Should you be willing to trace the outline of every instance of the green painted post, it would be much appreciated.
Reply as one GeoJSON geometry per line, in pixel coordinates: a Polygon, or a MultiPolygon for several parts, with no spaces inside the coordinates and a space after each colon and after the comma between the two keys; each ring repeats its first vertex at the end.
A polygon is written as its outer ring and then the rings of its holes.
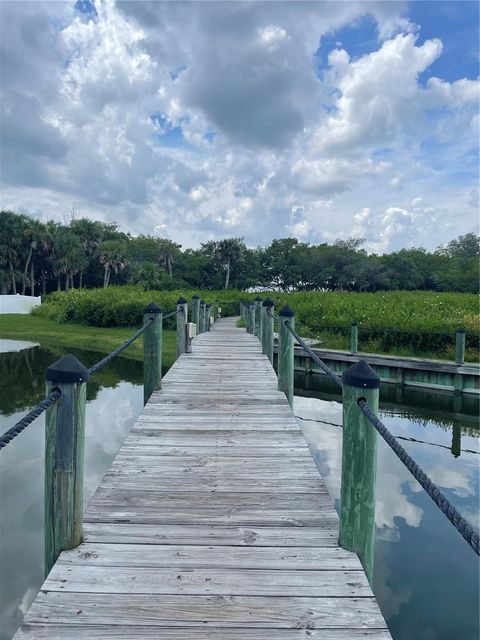
{"type": "Polygon", "coordinates": [[[274,310],[274,303],[270,298],[266,298],[262,304],[262,352],[266,354],[273,366],[274,327],[274,320],[273,316],[274,310]]]}
{"type": "Polygon", "coordinates": [[[372,583],[374,564],[375,498],[377,433],[356,402],[361,398],[365,398],[374,413],[378,414],[380,378],[365,360],[361,360],[349,368],[342,376],[343,390],[343,438],[341,484],[340,527],[339,543],[343,548],[358,554],[370,584],[372,583]]]}
{"type": "Polygon", "coordinates": [[[177,301],[177,309],[176,342],[176,355],[177,359],[182,354],[186,352],[187,339],[186,330],[186,324],[188,316],[188,305],[187,301],[184,297],[180,297],[177,301]]]}
{"type": "Polygon", "coordinates": [[[212,310],[211,308],[211,304],[206,304],[205,309],[205,331],[209,331],[211,330],[210,319],[212,310]]]}
{"type": "Polygon", "coordinates": [[[351,351],[354,355],[358,352],[358,324],[354,321],[351,326],[351,351]]]}
{"type": "Polygon", "coordinates": [[[289,323],[292,328],[295,329],[295,323],[294,312],[287,304],[279,312],[278,358],[278,389],[282,391],[286,394],[290,406],[293,406],[294,376],[294,338],[287,328],[286,323],[289,323]]]}
{"type": "Polygon", "coordinates": [[[149,326],[144,333],[144,361],[143,365],[144,373],[144,404],[146,404],[152,393],[161,388],[162,366],[162,328],[163,320],[162,311],[155,303],[151,303],[144,309],[144,323],[151,321],[149,326]]]}
{"type": "Polygon", "coordinates": [[[257,337],[261,343],[262,337],[262,319],[261,315],[262,307],[262,298],[258,296],[255,299],[255,325],[254,332],[257,337]]]}
{"type": "Polygon", "coordinates": [[[218,317],[218,309],[219,305],[218,301],[215,301],[212,306],[212,311],[214,322],[217,321],[218,317]]]}
{"type": "Polygon", "coordinates": [[[255,306],[254,302],[249,304],[250,315],[250,319],[249,334],[250,332],[253,336],[254,335],[256,320],[255,306]]]}
{"type": "Polygon", "coordinates": [[[45,563],[45,576],[49,574],[61,551],[74,548],[82,542],[83,499],[86,386],[90,372],[72,355],[67,355],[46,369],[46,387],[47,395],[57,387],[61,392],[60,398],[46,410],[45,425],[45,519],[44,523],[45,563]]]}
{"type": "Polygon", "coordinates": [[[197,334],[203,333],[204,329],[204,304],[203,300],[199,300],[199,323],[197,329],[197,334]]]}
{"type": "Polygon", "coordinates": [[[199,333],[199,325],[200,303],[200,297],[197,293],[192,297],[191,312],[191,322],[195,323],[197,329],[197,333],[199,333]]]}
{"type": "Polygon", "coordinates": [[[458,327],[456,331],[455,338],[455,360],[456,364],[460,365],[464,364],[465,352],[465,344],[466,340],[465,331],[462,327],[458,327]]]}

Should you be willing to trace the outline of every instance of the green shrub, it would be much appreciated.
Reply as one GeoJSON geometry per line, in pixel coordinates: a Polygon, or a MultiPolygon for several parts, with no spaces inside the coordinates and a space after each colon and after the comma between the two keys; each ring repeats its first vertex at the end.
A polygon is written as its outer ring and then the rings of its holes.
{"type": "MultiPolygon", "coordinates": [[[[324,340],[325,346],[335,348],[349,348],[350,325],[355,320],[359,325],[359,348],[363,349],[372,344],[383,353],[401,349],[422,353],[428,352],[433,355],[450,354],[454,344],[454,334],[457,327],[462,325],[467,331],[467,351],[479,353],[479,335],[478,298],[475,294],[398,291],[378,293],[324,292],[261,293],[262,298],[268,296],[274,300],[276,314],[284,304],[289,304],[295,312],[297,325],[305,335],[310,335],[324,340]]],[[[33,311],[37,315],[61,322],[73,322],[103,327],[126,326],[140,326],[144,308],[151,302],[157,303],[166,315],[175,310],[178,298],[183,295],[189,302],[195,291],[145,291],[139,286],[112,286],[105,289],[73,290],[66,292],[55,292],[46,297],[42,305],[33,311]]],[[[223,316],[238,315],[240,300],[253,301],[257,294],[232,290],[198,292],[206,302],[219,302],[223,316]]],[[[164,321],[166,329],[175,327],[175,316],[164,321]]]]}

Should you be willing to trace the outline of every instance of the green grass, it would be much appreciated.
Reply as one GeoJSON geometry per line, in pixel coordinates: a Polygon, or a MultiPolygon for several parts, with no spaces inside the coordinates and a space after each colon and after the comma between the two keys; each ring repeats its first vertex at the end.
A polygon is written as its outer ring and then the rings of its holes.
{"type": "MultiPolygon", "coordinates": [[[[58,347],[75,348],[95,351],[107,354],[113,350],[133,334],[135,329],[131,327],[121,327],[103,328],[78,324],[60,324],[55,321],[31,315],[1,314],[0,319],[0,337],[6,339],[26,340],[38,342],[44,347],[58,347]]],[[[170,365],[175,361],[176,340],[175,331],[163,331],[163,362],[166,367],[170,365]]],[[[121,354],[126,357],[137,360],[143,360],[143,340],[141,336],[121,354]]]]}

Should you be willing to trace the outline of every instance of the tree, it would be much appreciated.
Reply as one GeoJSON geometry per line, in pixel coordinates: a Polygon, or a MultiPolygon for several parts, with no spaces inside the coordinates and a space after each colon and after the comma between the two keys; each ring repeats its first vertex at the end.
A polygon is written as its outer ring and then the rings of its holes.
{"type": "Polygon", "coordinates": [[[473,233],[468,233],[451,241],[446,245],[438,247],[436,251],[437,254],[451,257],[459,257],[461,258],[480,257],[480,237],[473,233]]]}
{"type": "Polygon", "coordinates": [[[128,265],[127,255],[128,257],[128,247],[126,243],[121,240],[107,240],[101,244],[98,251],[100,263],[104,266],[104,274],[103,287],[106,288],[110,281],[112,269],[116,275],[128,265]]]}

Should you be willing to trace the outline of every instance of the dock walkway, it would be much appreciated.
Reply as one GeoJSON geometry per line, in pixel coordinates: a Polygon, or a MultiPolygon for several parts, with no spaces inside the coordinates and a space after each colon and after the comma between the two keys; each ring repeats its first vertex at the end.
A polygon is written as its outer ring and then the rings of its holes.
{"type": "Polygon", "coordinates": [[[162,381],[162,389],[152,395],[84,513],[84,542],[76,549],[62,553],[33,603],[14,640],[109,640],[113,639],[200,640],[232,640],[357,639],[387,640],[391,638],[357,556],[338,547],[338,516],[283,392],[278,392],[276,375],[256,338],[229,318],[217,321],[212,330],[195,338],[192,353],[181,355],[162,381]]]}

